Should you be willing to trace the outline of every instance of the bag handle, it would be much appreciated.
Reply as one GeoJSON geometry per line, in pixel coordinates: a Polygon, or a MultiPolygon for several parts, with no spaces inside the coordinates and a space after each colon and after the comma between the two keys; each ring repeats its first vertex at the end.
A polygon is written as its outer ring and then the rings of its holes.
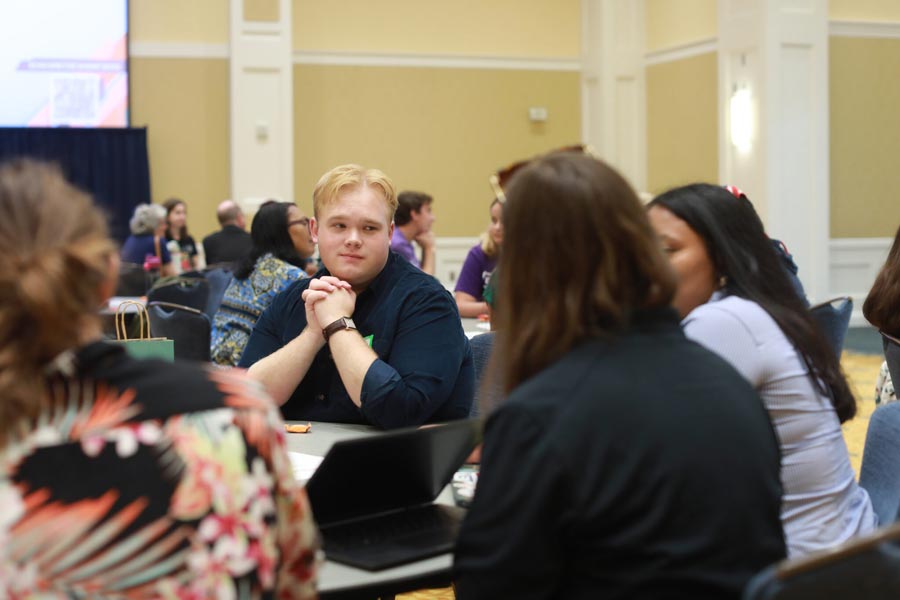
{"type": "Polygon", "coordinates": [[[142,303],[131,300],[127,300],[120,303],[116,308],[115,321],[117,340],[124,341],[129,340],[127,330],[125,319],[127,312],[124,307],[133,306],[136,308],[137,317],[139,322],[138,333],[138,337],[133,339],[151,339],[149,317],[146,307],[142,303]]]}

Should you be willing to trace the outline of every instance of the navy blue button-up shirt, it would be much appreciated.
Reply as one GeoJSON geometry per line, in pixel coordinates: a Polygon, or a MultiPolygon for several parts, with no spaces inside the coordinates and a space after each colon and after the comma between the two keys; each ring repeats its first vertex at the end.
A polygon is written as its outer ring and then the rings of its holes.
{"type": "MultiPolygon", "coordinates": [[[[366,373],[362,386],[361,407],[357,407],[348,396],[327,345],[316,355],[306,375],[281,410],[286,419],[372,424],[386,429],[468,417],[474,391],[474,373],[472,355],[454,300],[438,281],[391,252],[384,269],[357,298],[353,319],[362,337],[371,336],[371,346],[378,357],[366,373]]],[[[284,346],[297,336],[306,326],[305,306],[301,296],[311,280],[305,279],[293,284],[280,294],[259,318],[240,361],[240,367],[248,367],[284,346]]],[[[323,269],[315,277],[330,274],[323,269]]]]}

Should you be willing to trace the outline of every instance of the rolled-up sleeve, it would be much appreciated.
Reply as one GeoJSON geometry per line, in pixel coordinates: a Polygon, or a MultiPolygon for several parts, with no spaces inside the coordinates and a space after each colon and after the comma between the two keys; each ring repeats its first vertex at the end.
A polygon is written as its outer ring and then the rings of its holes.
{"type": "Polygon", "coordinates": [[[382,428],[391,428],[424,424],[449,399],[456,386],[468,346],[455,305],[448,292],[425,294],[412,298],[402,307],[397,332],[387,360],[378,359],[369,367],[363,382],[361,398],[361,412],[368,421],[382,428]]]}

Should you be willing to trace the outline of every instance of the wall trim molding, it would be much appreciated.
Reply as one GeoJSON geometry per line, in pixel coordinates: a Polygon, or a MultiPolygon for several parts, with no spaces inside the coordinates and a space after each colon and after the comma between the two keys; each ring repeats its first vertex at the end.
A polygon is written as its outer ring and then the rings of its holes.
{"type": "Polygon", "coordinates": [[[880,22],[858,21],[830,20],[829,23],[829,35],[837,37],[869,38],[886,39],[900,39],[900,22],[880,22]]]}
{"type": "Polygon", "coordinates": [[[582,67],[581,59],[523,58],[483,56],[460,56],[452,55],[349,53],[333,52],[293,51],[293,64],[356,66],[448,68],[514,70],[535,70],[580,72],[582,67]]]}
{"type": "MultiPolygon", "coordinates": [[[[490,56],[472,56],[413,54],[323,52],[293,50],[292,55],[293,64],[356,66],[402,67],[451,68],[548,71],[580,72],[582,68],[581,59],[525,58],[490,56]]],[[[138,58],[207,59],[228,59],[230,55],[229,44],[166,42],[136,42],[130,42],[130,56],[138,58]]]]}
{"type": "MultiPolygon", "coordinates": [[[[833,238],[829,240],[829,298],[840,296],[851,296],[854,304],[850,324],[855,327],[868,325],[862,313],[862,305],[873,283],[885,260],[893,242],[892,237],[878,237],[876,238],[833,238]]],[[[800,264],[800,275],[803,275],[803,265],[800,264]]]]}
{"type": "Polygon", "coordinates": [[[692,42],[663,48],[644,53],[644,67],[648,66],[681,60],[709,53],[713,53],[718,51],[718,37],[714,36],[692,42]]]}
{"type": "Polygon", "coordinates": [[[229,44],[185,43],[155,42],[133,42],[129,44],[130,56],[137,58],[165,58],[188,59],[228,59],[230,55],[229,44]]]}

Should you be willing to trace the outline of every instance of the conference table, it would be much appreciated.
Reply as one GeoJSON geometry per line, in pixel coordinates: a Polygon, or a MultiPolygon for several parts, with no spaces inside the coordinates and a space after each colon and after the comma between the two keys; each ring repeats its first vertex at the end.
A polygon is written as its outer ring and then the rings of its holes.
{"type": "MultiPolygon", "coordinates": [[[[319,572],[318,586],[320,597],[324,600],[372,600],[376,598],[389,598],[396,594],[424,588],[449,586],[451,580],[452,554],[448,553],[442,555],[380,571],[369,571],[330,561],[326,559],[319,572]]],[[[365,425],[313,422],[309,433],[287,433],[287,444],[289,452],[315,456],[324,456],[336,441],[377,434],[379,429],[365,425]]],[[[452,492],[448,485],[436,500],[441,503],[453,504],[452,492]]]]}
{"type": "Polygon", "coordinates": [[[490,331],[490,322],[481,320],[476,318],[461,318],[463,329],[466,335],[470,339],[473,337],[490,331]]]}

